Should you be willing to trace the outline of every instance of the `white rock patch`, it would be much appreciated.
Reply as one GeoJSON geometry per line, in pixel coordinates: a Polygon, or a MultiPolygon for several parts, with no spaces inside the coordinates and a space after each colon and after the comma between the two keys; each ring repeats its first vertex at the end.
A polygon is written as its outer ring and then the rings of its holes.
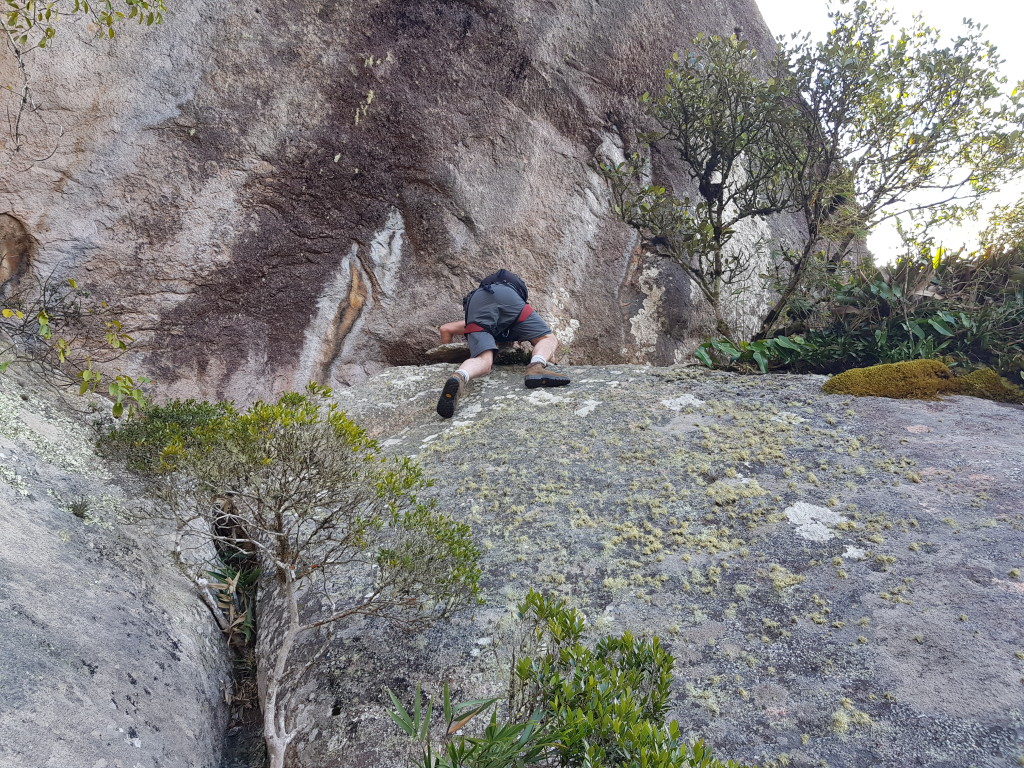
{"type": "Polygon", "coordinates": [[[672,399],[660,401],[662,405],[673,411],[677,412],[681,410],[685,407],[699,407],[705,405],[704,401],[690,394],[685,394],[672,399]]]}
{"type": "Polygon", "coordinates": [[[771,417],[775,421],[789,425],[795,425],[800,424],[806,421],[806,419],[796,414],[782,410],[781,412],[771,417]]]}
{"type": "Polygon", "coordinates": [[[836,537],[830,528],[846,518],[829,508],[812,505],[805,502],[798,502],[787,508],[784,513],[789,521],[795,525],[797,535],[808,540],[819,542],[824,542],[836,537]]]}
{"type": "Polygon", "coordinates": [[[567,398],[555,395],[543,390],[536,390],[526,397],[525,400],[540,405],[546,405],[561,402],[565,402],[567,398]]]}
{"type": "Polygon", "coordinates": [[[848,546],[842,556],[847,559],[858,560],[862,560],[866,558],[867,554],[865,550],[854,546],[848,546]]]}
{"type": "Polygon", "coordinates": [[[575,415],[582,417],[586,417],[596,409],[601,403],[600,401],[592,400],[587,400],[583,402],[582,406],[574,411],[575,415]]]}
{"type": "Polygon", "coordinates": [[[458,414],[460,418],[451,422],[453,427],[465,426],[471,424],[473,419],[481,413],[483,409],[483,405],[478,402],[460,408],[458,414]]]}

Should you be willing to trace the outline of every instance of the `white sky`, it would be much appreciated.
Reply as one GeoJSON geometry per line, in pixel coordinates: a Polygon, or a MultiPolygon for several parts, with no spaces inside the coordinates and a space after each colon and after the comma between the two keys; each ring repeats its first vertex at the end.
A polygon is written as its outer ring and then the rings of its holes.
{"type": "MultiPolygon", "coordinates": [[[[1024,79],[1024,53],[1021,49],[1020,36],[1024,26],[1024,3],[1014,0],[884,0],[883,4],[893,9],[902,23],[908,23],[914,13],[921,13],[926,23],[939,29],[950,37],[962,29],[962,21],[965,16],[987,26],[984,37],[997,46],[1004,61],[1000,71],[1009,79],[1008,88],[1024,79]]],[[[787,35],[796,31],[811,32],[813,39],[820,39],[830,28],[827,3],[823,0],[755,0],[773,35],[787,35]]],[[[870,236],[868,242],[879,262],[890,261],[899,247],[899,239],[892,227],[883,226],[870,236]]],[[[974,244],[974,236],[983,226],[983,221],[963,229],[944,232],[942,238],[948,247],[957,247],[965,242],[970,249],[974,244]]],[[[993,202],[1005,204],[1016,202],[1024,193],[1024,182],[1019,181],[993,198],[993,202]]]]}

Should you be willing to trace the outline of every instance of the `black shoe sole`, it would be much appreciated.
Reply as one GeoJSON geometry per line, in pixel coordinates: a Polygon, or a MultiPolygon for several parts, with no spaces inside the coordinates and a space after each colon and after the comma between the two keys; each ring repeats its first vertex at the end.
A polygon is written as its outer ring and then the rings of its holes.
{"type": "Polygon", "coordinates": [[[567,378],[553,377],[549,377],[542,374],[527,376],[525,379],[525,387],[532,389],[542,387],[556,387],[568,385],[571,380],[567,378]]]}
{"type": "Polygon", "coordinates": [[[454,414],[459,391],[460,381],[459,377],[453,376],[446,381],[443,387],[442,392],[437,405],[437,413],[443,418],[451,418],[454,414]]]}

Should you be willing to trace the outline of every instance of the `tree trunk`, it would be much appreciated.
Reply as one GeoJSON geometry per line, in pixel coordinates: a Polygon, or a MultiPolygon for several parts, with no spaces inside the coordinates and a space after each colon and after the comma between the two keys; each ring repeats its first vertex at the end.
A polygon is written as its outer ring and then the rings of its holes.
{"type": "Polygon", "coordinates": [[[293,574],[286,570],[282,586],[288,614],[288,624],[275,658],[274,666],[268,676],[266,694],[263,709],[263,725],[265,741],[267,747],[269,768],[284,768],[287,749],[295,734],[287,731],[284,704],[280,701],[289,657],[297,636],[301,631],[298,614],[297,599],[293,574]]]}
{"type": "Polygon", "coordinates": [[[766,338],[772,331],[775,324],[781,316],[790,300],[799,286],[811,256],[812,250],[817,240],[807,242],[798,262],[793,266],[793,271],[788,282],[762,322],[758,331],[752,339],[759,340],[766,338]]]}

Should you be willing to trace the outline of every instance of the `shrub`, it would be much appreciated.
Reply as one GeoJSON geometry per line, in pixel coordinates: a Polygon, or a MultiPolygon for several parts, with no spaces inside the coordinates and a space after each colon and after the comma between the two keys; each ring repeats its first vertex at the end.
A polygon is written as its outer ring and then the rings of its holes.
{"type": "Polygon", "coordinates": [[[173,469],[173,465],[166,461],[163,454],[165,449],[176,444],[189,444],[196,440],[199,430],[217,420],[237,414],[232,404],[226,402],[212,403],[190,399],[186,400],[173,400],[163,405],[150,405],[136,417],[119,424],[101,436],[96,444],[99,452],[107,457],[125,461],[130,469],[143,474],[153,474],[173,469]]]}
{"type": "Polygon", "coordinates": [[[201,403],[174,409],[175,419],[152,420],[138,432],[141,442],[152,435],[157,442],[180,429],[182,436],[163,447],[160,458],[167,470],[158,476],[158,494],[172,509],[188,546],[190,537],[215,544],[221,552],[252,556],[283,609],[283,628],[265,641],[264,735],[272,768],[281,768],[297,727],[285,709],[284,694],[288,682],[302,677],[329,647],[336,623],[357,616],[375,616],[415,628],[476,600],[480,573],[478,551],[471,542],[469,527],[439,512],[434,503],[421,500],[416,495],[430,484],[412,460],[385,458],[377,445],[330,400],[331,390],[310,384],[305,393],[286,393],[275,403],[257,402],[243,413],[222,404],[205,408],[201,403]],[[299,637],[310,632],[327,633],[311,657],[297,663],[291,656],[299,637]],[[181,417],[187,416],[197,422],[186,428],[181,417]]]}
{"type": "MultiPolygon", "coordinates": [[[[531,591],[517,609],[521,633],[512,650],[507,721],[500,723],[494,708],[482,736],[460,735],[444,743],[443,751],[435,750],[429,730],[432,707],[422,705],[418,688],[412,714],[388,691],[395,708],[391,718],[423,747],[423,765],[452,768],[486,765],[492,768],[539,765],[597,768],[645,766],[652,768],[739,768],[733,761],[719,762],[701,741],[691,746],[682,742],[678,722],[665,723],[674,660],[655,637],[644,641],[627,632],[618,637],[606,636],[591,647],[583,642],[584,616],[562,602],[531,591]]],[[[497,705],[497,699],[470,702],[452,707],[446,685],[442,697],[448,736],[454,735],[480,713],[497,705]]]]}
{"type": "Polygon", "coordinates": [[[727,339],[714,339],[698,347],[696,357],[706,365],[733,368],[787,369],[796,372],[837,373],[851,368],[923,359],[940,359],[958,372],[988,367],[1015,382],[1024,378],[1024,250],[999,252],[990,248],[967,255],[938,252],[932,259],[905,259],[886,267],[863,266],[844,282],[830,286],[818,304],[799,297],[800,324],[790,328],[791,335],[735,344],[727,339]]]}

